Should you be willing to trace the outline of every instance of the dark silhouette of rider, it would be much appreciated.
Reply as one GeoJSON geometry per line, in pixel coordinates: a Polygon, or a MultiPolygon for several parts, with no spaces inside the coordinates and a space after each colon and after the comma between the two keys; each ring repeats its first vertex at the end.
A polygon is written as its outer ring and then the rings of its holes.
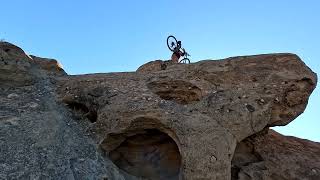
{"type": "Polygon", "coordinates": [[[183,52],[180,50],[182,46],[181,45],[181,41],[178,41],[177,44],[178,45],[174,48],[173,53],[171,57],[171,60],[176,63],[178,63],[181,56],[184,56],[185,52],[183,52]]]}

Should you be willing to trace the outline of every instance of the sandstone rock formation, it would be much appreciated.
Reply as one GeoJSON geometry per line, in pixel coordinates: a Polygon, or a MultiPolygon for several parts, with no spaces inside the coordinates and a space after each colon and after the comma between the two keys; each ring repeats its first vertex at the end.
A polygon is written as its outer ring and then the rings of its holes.
{"type": "Polygon", "coordinates": [[[29,83],[32,83],[33,78],[33,74],[31,72],[31,67],[32,59],[26,55],[22,49],[12,44],[5,42],[1,42],[0,45],[0,78],[1,84],[7,83],[11,84],[15,83],[17,85],[22,84],[20,85],[25,85],[29,83]]]}
{"type": "Polygon", "coordinates": [[[217,61],[202,61],[191,64],[174,64],[163,61],[151,62],[139,68],[137,72],[97,74],[69,76],[58,66],[58,62],[26,55],[20,48],[8,43],[0,43],[1,66],[0,77],[0,177],[8,179],[162,179],[174,180],[179,179],[315,179],[320,178],[319,161],[319,144],[290,137],[284,137],[272,131],[267,133],[269,127],[288,124],[304,111],[309,97],[318,82],[316,76],[295,54],[275,54],[235,57],[217,61]],[[286,157],[286,164],[277,162],[286,157]]]}
{"type": "Polygon", "coordinates": [[[293,137],[286,137],[272,130],[269,130],[249,137],[238,144],[232,161],[232,179],[246,180],[249,179],[255,180],[256,179],[272,179],[276,180],[295,179],[301,179],[316,180],[320,179],[320,143],[317,143],[310,141],[293,137]]]}

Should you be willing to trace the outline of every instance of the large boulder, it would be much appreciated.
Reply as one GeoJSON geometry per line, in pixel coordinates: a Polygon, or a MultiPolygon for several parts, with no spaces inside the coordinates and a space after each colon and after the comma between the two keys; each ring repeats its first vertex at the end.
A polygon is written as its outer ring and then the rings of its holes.
{"type": "Polygon", "coordinates": [[[67,74],[63,69],[62,66],[57,60],[53,59],[37,57],[37,56],[30,55],[30,56],[36,64],[38,64],[42,70],[46,71],[49,75],[58,76],[68,75],[67,74]]]}
{"type": "Polygon", "coordinates": [[[12,86],[23,86],[32,85],[40,79],[46,76],[62,76],[66,74],[62,67],[57,60],[32,56],[27,55],[21,48],[10,43],[1,41],[0,44],[0,82],[7,85],[12,86]]]}
{"type": "Polygon", "coordinates": [[[218,61],[202,61],[192,64],[171,64],[164,69],[160,69],[162,62],[156,61],[143,66],[152,68],[139,68],[138,73],[118,73],[74,76],[61,79],[58,84],[58,94],[61,101],[66,103],[72,109],[76,109],[75,113],[87,118],[94,123],[90,129],[95,135],[97,141],[103,152],[121,169],[134,176],[164,179],[231,179],[231,162],[237,143],[267,127],[278,125],[286,125],[304,111],[309,97],[317,82],[316,76],[295,54],[270,54],[256,56],[236,57],[218,61]],[[176,164],[171,169],[170,174],[166,164],[176,164]],[[181,163],[170,163],[172,159],[181,163]],[[161,141],[163,146],[157,145],[161,141]],[[145,169],[146,165],[152,169],[145,169]]]}
{"type": "MultiPolygon", "coordinates": [[[[302,168],[300,177],[281,165],[277,165],[276,160],[287,157],[271,153],[280,151],[282,145],[290,148],[297,154],[305,154],[309,146],[295,146],[279,135],[265,136],[268,127],[288,124],[304,111],[309,97],[317,83],[317,76],[295,54],[275,54],[235,57],[222,60],[208,60],[190,64],[177,64],[166,61],[155,61],[140,67],[137,72],[96,74],[69,76],[58,66],[56,61],[26,55],[21,49],[13,45],[2,43],[1,49],[3,62],[12,63],[7,71],[0,71],[0,177],[7,179],[162,179],[170,180],[181,179],[220,179],[270,177],[288,179],[295,177],[317,178],[319,172],[316,167],[309,172],[300,158],[288,162],[303,163],[294,167],[302,168]],[[244,145],[248,139],[262,135],[262,140],[252,140],[253,144],[257,144],[259,155],[250,155],[252,147],[244,145]],[[258,165],[252,163],[257,159],[269,173],[266,177],[258,165]],[[291,176],[280,176],[276,171],[277,167],[291,176]],[[6,45],[12,49],[12,53],[6,52],[6,45]],[[251,166],[246,168],[242,157],[251,166]],[[269,144],[265,151],[261,150],[264,144],[269,144]],[[274,139],[284,142],[278,144],[274,139]]],[[[316,153],[319,145],[313,142],[312,148],[316,153]]],[[[307,159],[316,156],[300,155],[307,159]]]]}
{"type": "Polygon", "coordinates": [[[159,60],[154,60],[156,61],[151,61],[139,67],[136,71],[136,72],[143,73],[150,73],[159,71],[164,70],[166,70],[168,66],[170,66],[176,64],[176,63],[170,60],[165,61],[159,60]]]}
{"type": "Polygon", "coordinates": [[[34,76],[31,72],[31,68],[32,60],[29,56],[26,55],[22,49],[14,45],[7,42],[0,42],[0,81],[2,84],[7,83],[5,84],[23,85],[32,84],[34,81],[34,76]]]}

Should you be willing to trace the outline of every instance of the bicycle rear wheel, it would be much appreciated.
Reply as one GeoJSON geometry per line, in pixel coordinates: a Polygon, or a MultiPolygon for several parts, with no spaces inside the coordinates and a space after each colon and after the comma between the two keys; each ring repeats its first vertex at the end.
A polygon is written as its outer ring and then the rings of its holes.
{"type": "Polygon", "coordinates": [[[177,41],[175,37],[171,35],[169,37],[168,35],[167,41],[167,45],[170,51],[174,51],[174,50],[177,46],[177,41]]]}
{"type": "Polygon", "coordinates": [[[183,58],[183,59],[178,62],[180,63],[189,64],[190,62],[189,58],[183,58]]]}

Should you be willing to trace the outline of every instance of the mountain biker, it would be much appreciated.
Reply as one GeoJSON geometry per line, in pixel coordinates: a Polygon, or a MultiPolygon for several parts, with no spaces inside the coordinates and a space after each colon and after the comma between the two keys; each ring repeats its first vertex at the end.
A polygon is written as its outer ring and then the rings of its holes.
{"type": "Polygon", "coordinates": [[[171,60],[176,63],[178,63],[181,56],[184,56],[185,53],[180,50],[182,46],[181,45],[181,41],[178,41],[177,44],[178,45],[174,48],[173,53],[171,57],[171,60]]]}

